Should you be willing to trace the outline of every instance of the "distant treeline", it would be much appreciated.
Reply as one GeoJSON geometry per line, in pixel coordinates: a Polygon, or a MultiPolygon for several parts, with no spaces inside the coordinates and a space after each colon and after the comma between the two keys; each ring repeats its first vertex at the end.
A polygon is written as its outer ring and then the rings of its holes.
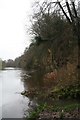
{"type": "Polygon", "coordinates": [[[11,59],[7,60],[2,61],[3,68],[8,67],[15,67],[15,61],[11,59]]]}

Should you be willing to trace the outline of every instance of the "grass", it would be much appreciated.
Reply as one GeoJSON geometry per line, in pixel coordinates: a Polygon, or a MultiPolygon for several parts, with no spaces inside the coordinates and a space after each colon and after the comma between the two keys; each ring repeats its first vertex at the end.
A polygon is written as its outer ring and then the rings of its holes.
{"type": "Polygon", "coordinates": [[[80,103],[74,103],[70,104],[66,105],[66,104],[63,106],[59,105],[61,106],[57,105],[56,105],[52,107],[52,111],[57,112],[59,111],[60,113],[63,109],[64,112],[68,112],[72,111],[76,109],[80,109],[80,103]]]}
{"type": "MultiPolygon", "coordinates": [[[[54,100],[57,102],[52,101],[54,102],[50,104],[50,105],[46,103],[45,105],[45,103],[43,104],[38,105],[32,112],[31,111],[28,117],[28,119],[30,119],[37,120],[35,119],[39,118],[40,113],[41,113],[46,110],[46,111],[51,112],[59,112],[60,114],[60,118],[63,118],[64,116],[64,112],[72,112],[72,111],[80,109],[80,104],[79,102],[78,104],[77,99],[80,95],[80,88],[76,86],[67,86],[69,87],[62,88],[60,89],[56,87],[56,88],[51,91],[51,94],[57,96],[55,97],[59,96],[62,98],[56,99],[54,100]],[[76,101],[72,101],[71,102],[67,100],[69,100],[73,99],[72,100],[74,99],[73,98],[77,98],[75,99],[74,100],[77,100],[76,101]],[[62,101],[60,104],[60,99],[62,101]],[[68,98],[70,99],[66,99],[67,98],[68,98]]],[[[50,98],[48,97],[47,97],[46,100],[50,98]]]]}
{"type": "Polygon", "coordinates": [[[72,85],[61,88],[57,87],[59,88],[55,87],[57,88],[54,88],[51,92],[53,96],[55,93],[56,98],[63,99],[79,99],[80,97],[80,85],[76,85],[72,86],[74,85],[70,86],[72,85]]]}
{"type": "Polygon", "coordinates": [[[48,104],[42,104],[40,105],[34,110],[29,114],[28,119],[32,119],[33,118],[36,120],[39,116],[40,113],[46,109],[47,105],[48,104]]]}
{"type": "Polygon", "coordinates": [[[60,103],[60,105],[58,104],[51,106],[50,106],[46,104],[39,105],[37,108],[30,113],[28,118],[26,119],[30,119],[31,120],[31,119],[36,120],[38,117],[39,119],[39,114],[46,110],[46,111],[51,112],[59,112],[60,114],[60,118],[63,118],[64,116],[64,112],[70,112],[75,110],[76,109],[80,109],[80,103],[73,103],[71,104],[65,104],[63,107],[60,103]]]}

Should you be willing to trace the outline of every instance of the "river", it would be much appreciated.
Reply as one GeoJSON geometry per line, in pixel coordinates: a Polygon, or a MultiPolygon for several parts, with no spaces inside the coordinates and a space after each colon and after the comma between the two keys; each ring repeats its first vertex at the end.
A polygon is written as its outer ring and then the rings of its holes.
{"type": "Polygon", "coordinates": [[[23,90],[24,92],[24,84],[22,80],[21,81],[21,76],[23,71],[19,69],[9,68],[4,69],[6,70],[1,70],[0,73],[0,119],[3,118],[22,118],[26,116],[24,115],[28,115],[28,112],[27,112],[29,108],[28,103],[29,105],[30,100],[29,102],[29,98],[25,97],[20,94],[23,90]]]}

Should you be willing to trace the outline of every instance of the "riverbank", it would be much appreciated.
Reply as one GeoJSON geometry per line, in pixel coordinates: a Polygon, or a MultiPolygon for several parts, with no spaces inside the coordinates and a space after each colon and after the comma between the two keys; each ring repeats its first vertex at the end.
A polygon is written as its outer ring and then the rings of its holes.
{"type": "Polygon", "coordinates": [[[76,103],[75,104],[73,103],[71,104],[66,105],[66,104],[62,106],[58,105],[60,104],[56,105],[48,106],[47,104],[41,105],[43,106],[39,105],[35,110],[36,111],[34,111],[30,114],[29,119],[34,118],[36,119],[34,120],[50,120],[61,119],[65,119],[63,120],[67,119],[71,119],[74,120],[72,119],[77,120],[75,119],[79,120],[80,118],[80,104],[76,103]]]}
{"type": "Polygon", "coordinates": [[[23,95],[33,99],[37,99],[35,100],[38,101],[38,105],[34,107],[34,109],[30,112],[29,117],[29,119],[42,120],[54,120],[56,118],[58,119],[63,118],[67,119],[68,118],[76,120],[74,119],[80,119],[80,104],[79,100],[80,96],[80,86],[76,84],[74,85],[70,85],[59,88],[59,86],[57,86],[49,88],[44,88],[44,87],[40,90],[33,88],[35,89],[30,89],[30,91],[25,91],[21,93],[23,95]]]}
{"type": "MultiPolygon", "coordinates": [[[[78,101],[80,100],[80,87],[79,74],[78,76],[79,71],[77,55],[77,47],[75,47],[73,51],[66,58],[67,61],[66,64],[62,64],[62,66],[57,66],[56,69],[54,65],[53,67],[51,66],[45,65],[45,69],[38,67],[39,70],[31,73],[29,79],[28,77],[26,78],[25,76],[25,84],[27,81],[28,87],[29,85],[28,89],[23,92],[22,91],[22,95],[29,97],[32,100],[36,99],[35,100],[38,104],[40,107],[40,105],[43,106],[43,107],[38,108],[38,106],[35,107],[37,108],[32,110],[34,111],[31,112],[29,117],[33,119],[43,119],[47,120],[48,115],[50,120],[54,118],[56,115],[56,118],[60,118],[64,116],[64,118],[68,118],[67,117],[74,119],[77,119],[79,117],[80,120],[79,110],[80,112],[80,101],[78,105],[78,101]],[[63,107],[63,105],[62,103],[60,107],[58,103],[58,106],[57,104],[57,99],[59,103],[62,100],[65,105],[64,105],[65,107],[63,107]],[[57,111],[57,112],[52,110],[53,107],[55,110],[56,108],[54,105],[54,101],[57,106],[57,111]],[[68,101],[68,100],[72,101],[66,105],[65,101],[69,102],[68,101]],[[47,107],[46,109],[44,106],[46,104],[47,104],[47,107]],[[67,107],[68,110],[66,112],[65,108],[67,107]],[[77,101],[73,103],[72,103],[75,99],[77,101]],[[50,108],[52,109],[49,109],[47,111],[47,108],[50,108]],[[42,105],[40,104],[44,104],[42,105]],[[51,68],[53,69],[50,69],[51,68]]],[[[64,59],[65,58],[61,59],[64,60],[64,59]]],[[[65,53],[64,50],[63,52],[65,53]]],[[[70,53],[70,50],[69,51],[70,53]]],[[[44,56],[45,58],[45,55],[44,56]]]]}
{"type": "Polygon", "coordinates": [[[80,120],[80,103],[77,103],[77,101],[75,102],[69,103],[68,100],[65,104],[65,100],[63,100],[64,104],[62,104],[64,105],[60,104],[60,101],[56,101],[57,104],[56,105],[53,101],[53,104],[50,105],[45,102],[45,104],[37,105],[39,106],[35,107],[35,109],[31,112],[30,113],[28,118],[27,119],[43,120],[56,120],[57,119],[66,120],[64,119],[69,120],[67,119],[71,120],[69,119],[74,120],[80,120]]]}

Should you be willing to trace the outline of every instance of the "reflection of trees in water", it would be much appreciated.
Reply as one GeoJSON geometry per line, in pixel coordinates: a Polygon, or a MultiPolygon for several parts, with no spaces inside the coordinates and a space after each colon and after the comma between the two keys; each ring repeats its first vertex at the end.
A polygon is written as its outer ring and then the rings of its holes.
{"type": "Polygon", "coordinates": [[[24,90],[27,91],[32,92],[33,91],[33,96],[32,93],[30,97],[29,95],[28,97],[30,101],[29,103],[29,107],[35,108],[34,107],[36,106],[39,101],[39,100],[38,96],[35,96],[34,93],[35,95],[35,91],[40,91],[41,92],[42,91],[44,86],[43,75],[44,75],[42,71],[32,72],[30,73],[26,71],[23,71],[21,74],[21,81],[23,82],[24,86],[24,90]]]}
{"type": "Polygon", "coordinates": [[[28,74],[28,72],[24,71],[23,70],[21,77],[22,82],[23,80],[25,90],[29,90],[27,91],[35,89],[40,90],[41,90],[44,85],[43,78],[43,72],[41,71],[33,72],[28,74]]]}
{"type": "Polygon", "coordinates": [[[21,74],[21,81],[23,82],[24,88],[25,89],[27,90],[28,88],[26,81],[27,79],[27,75],[26,77],[27,73],[26,71],[22,71],[21,74]]]}
{"type": "Polygon", "coordinates": [[[29,92],[32,94],[29,94],[28,98],[30,99],[30,103],[29,106],[32,105],[30,106],[35,106],[34,103],[45,103],[45,98],[46,100],[45,96],[46,97],[45,95],[48,93],[50,88],[54,85],[55,85],[53,80],[49,81],[51,80],[45,80],[44,77],[45,75],[43,71],[39,71],[28,73],[30,72],[24,71],[23,71],[21,75],[21,79],[24,85],[24,90],[29,92]],[[37,95],[35,94],[38,93],[37,95]]]}
{"type": "Polygon", "coordinates": [[[30,72],[30,73],[27,71],[23,71],[21,76],[23,77],[21,77],[24,85],[24,89],[29,91],[32,90],[40,90],[38,91],[48,90],[48,88],[52,87],[50,86],[55,86],[55,81],[57,80],[53,81],[55,80],[50,80],[46,79],[45,81],[44,76],[45,76],[43,71],[30,72]]]}

